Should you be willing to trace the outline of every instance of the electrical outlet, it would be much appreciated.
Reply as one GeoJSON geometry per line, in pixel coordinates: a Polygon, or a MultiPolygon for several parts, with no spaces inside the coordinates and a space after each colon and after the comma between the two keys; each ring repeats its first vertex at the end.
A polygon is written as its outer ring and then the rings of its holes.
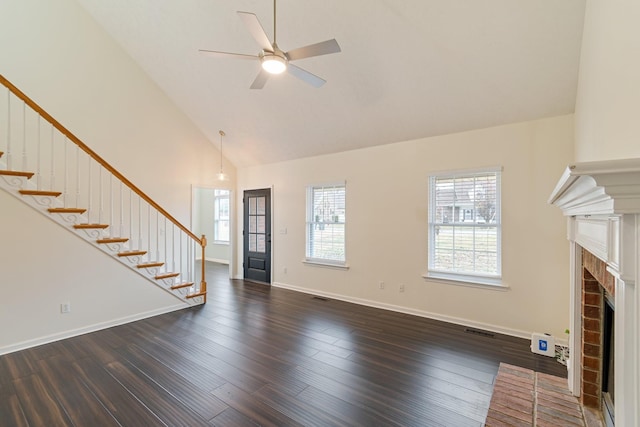
{"type": "Polygon", "coordinates": [[[70,302],[65,302],[67,303],[62,303],[60,306],[61,314],[67,314],[71,312],[71,306],[70,302]]]}
{"type": "Polygon", "coordinates": [[[402,293],[405,291],[405,287],[404,284],[400,284],[399,287],[399,292],[402,293]]]}
{"type": "Polygon", "coordinates": [[[384,289],[385,285],[386,284],[382,281],[380,281],[379,284],[379,289],[382,289],[380,290],[384,289]]]}

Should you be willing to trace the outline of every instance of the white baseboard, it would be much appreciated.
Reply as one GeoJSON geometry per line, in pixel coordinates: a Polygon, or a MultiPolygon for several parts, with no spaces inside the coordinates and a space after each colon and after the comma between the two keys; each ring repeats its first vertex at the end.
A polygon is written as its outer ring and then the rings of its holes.
{"type": "Polygon", "coordinates": [[[444,315],[385,303],[321,291],[296,286],[278,282],[274,282],[272,286],[299,292],[362,305],[370,307],[383,309],[417,316],[445,322],[484,330],[525,339],[531,339],[532,332],[525,331],[474,321],[467,319],[444,315]]]}
{"type": "Polygon", "coordinates": [[[62,332],[41,337],[21,342],[0,348],[0,355],[6,354],[45,344],[108,328],[167,313],[190,307],[188,304],[179,304],[123,317],[116,319],[62,332]]]}

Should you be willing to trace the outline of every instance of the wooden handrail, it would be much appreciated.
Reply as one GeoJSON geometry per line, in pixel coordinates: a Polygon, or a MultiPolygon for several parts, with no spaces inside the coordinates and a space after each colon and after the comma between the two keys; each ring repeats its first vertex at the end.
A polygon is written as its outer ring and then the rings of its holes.
{"type": "MultiPolygon", "coordinates": [[[[130,181],[86,145],[77,137],[56,120],[37,104],[5,78],[4,76],[0,74],[0,82],[12,92],[17,97],[26,103],[32,109],[75,144],[133,191],[150,205],[167,218],[203,248],[203,253],[206,245],[206,240],[202,240],[193,233],[178,221],[130,181]]],[[[204,281],[204,270],[202,280],[204,281]]],[[[203,267],[204,265],[204,257],[203,259],[203,267]]]]}

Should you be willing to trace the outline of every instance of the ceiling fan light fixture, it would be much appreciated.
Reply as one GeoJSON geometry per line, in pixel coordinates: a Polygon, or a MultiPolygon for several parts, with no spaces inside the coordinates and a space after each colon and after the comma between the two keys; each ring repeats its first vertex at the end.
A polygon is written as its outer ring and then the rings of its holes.
{"type": "Polygon", "coordinates": [[[266,71],[271,74],[280,74],[284,72],[287,68],[287,64],[285,59],[279,56],[275,55],[265,55],[262,59],[262,68],[266,71]]]}

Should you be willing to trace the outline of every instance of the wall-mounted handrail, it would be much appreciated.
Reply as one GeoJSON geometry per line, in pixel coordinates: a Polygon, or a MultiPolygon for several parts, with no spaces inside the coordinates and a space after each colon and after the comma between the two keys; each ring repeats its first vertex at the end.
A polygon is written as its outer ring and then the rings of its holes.
{"type": "Polygon", "coordinates": [[[206,245],[206,236],[198,237],[170,214],[117,170],[85,144],[81,140],[49,114],[46,111],[14,85],[0,73],[0,83],[4,86],[19,99],[21,100],[41,117],[48,122],[63,135],[72,142],[135,193],[152,207],[159,213],[165,217],[194,241],[202,247],[202,272],[200,293],[206,293],[206,289],[204,253],[206,245]]]}

